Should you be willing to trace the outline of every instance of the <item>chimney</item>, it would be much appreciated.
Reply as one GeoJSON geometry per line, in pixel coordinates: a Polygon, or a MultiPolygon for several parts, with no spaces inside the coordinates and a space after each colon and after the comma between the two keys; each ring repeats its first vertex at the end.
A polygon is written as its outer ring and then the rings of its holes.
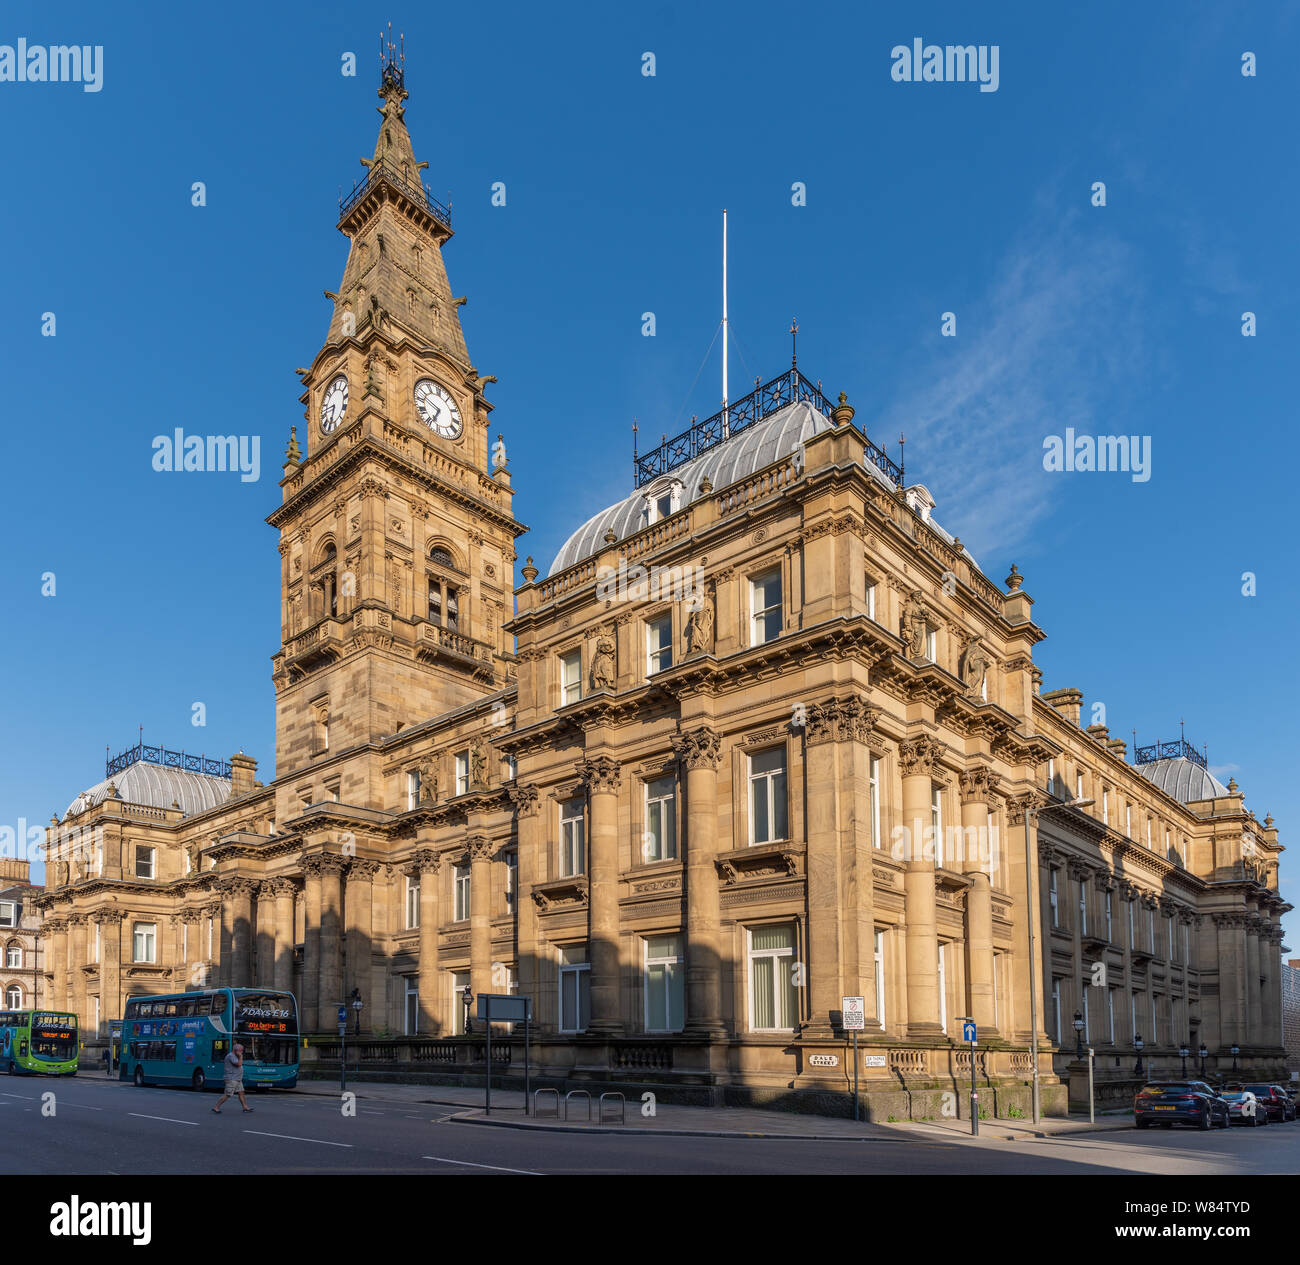
{"type": "Polygon", "coordinates": [[[232,773],[232,799],[253,793],[255,786],[255,776],[258,760],[241,752],[231,757],[232,773]]]}
{"type": "Polygon", "coordinates": [[[1073,688],[1064,688],[1042,693],[1041,698],[1050,704],[1073,726],[1079,727],[1083,695],[1081,690],[1073,688]]]}
{"type": "Polygon", "coordinates": [[[26,860],[14,859],[0,859],[0,882],[8,884],[30,884],[30,862],[26,860]]]}

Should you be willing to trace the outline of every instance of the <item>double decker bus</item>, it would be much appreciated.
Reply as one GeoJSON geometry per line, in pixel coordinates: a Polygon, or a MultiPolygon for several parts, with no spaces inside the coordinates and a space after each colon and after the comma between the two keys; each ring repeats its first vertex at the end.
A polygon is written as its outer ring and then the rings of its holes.
{"type": "Polygon", "coordinates": [[[291,1088],[296,1086],[299,1068],[298,1012],[294,995],[282,991],[228,987],[165,995],[129,997],[124,1012],[120,1079],[133,1079],[136,1085],[187,1085],[197,1090],[223,1086],[223,1060],[236,1042],[244,1046],[243,1081],[247,1088],[291,1088]]]}
{"type": "Polygon", "coordinates": [[[9,1075],[31,1074],[46,1075],[76,1075],[78,1067],[79,1045],[76,1014],[35,1010],[0,1011],[0,1063],[9,1075]]]}

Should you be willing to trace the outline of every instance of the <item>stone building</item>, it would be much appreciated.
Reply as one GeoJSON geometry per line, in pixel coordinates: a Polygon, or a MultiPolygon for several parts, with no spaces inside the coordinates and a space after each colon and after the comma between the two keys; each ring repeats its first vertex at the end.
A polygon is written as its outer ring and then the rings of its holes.
{"type": "Polygon", "coordinates": [[[1291,1079],[1300,1079],[1300,960],[1291,959],[1281,967],[1282,983],[1283,1040],[1286,1053],[1286,1068],[1291,1079]]]}
{"type": "MultiPolygon", "coordinates": [[[[841,998],[865,997],[863,1086],[874,1110],[930,1115],[970,1070],[959,1019],[979,1022],[977,1071],[1001,1106],[1024,1102],[1036,1019],[1045,1101],[1060,1110],[1073,1053],[1072,1008],[1086,1012],[1089,1040],[1131,1081],[1134,1028],[1145,1035],[1148,1066],[1172,1070],[1185,1032],[1220,1066],[1230,1043],[1260,1072],[1281,1064],[1276,833],[1181,749],[1132,764],[1103,728],[1081,728],[1079,691],[1041,692],[1031,599],[1016,568],[1000,587],[933,515],[936,501],[869,440],[844,396],[832,406],[795,367],[636,461],[636,489],[576,530],[544,575],[528,557],[517,589],[512,476],[489,436],[488,383],[470,361],[443,261],[451,217],[425,189],[405,125],[404,70],[391,62],[382,74],[380,134],[364,178],[339,207],[349,252],[325,345],[302,374],[305,445],[292,434],[272,525],[281,551],[282,644],[275,657],[276,773],[265,787],[242,752],[227,763],[137,745],[51,825],[46,915],[52,996],[91,1019],[120,1016],[124,996],[214,981],[293,988],[308,1031],[327,1032],[339,1003],[363,1002],[364,1058],[453,1076],[482,1065],[481,1033],[464,1034],[467,995],[519,992],[534,999],[537,1064],[551,1079],[647,1086],[701,1100],[823,1102],[850,1084],[841,998]]],[[[519,1067],[518,1033],[497,1043],[504,1073],[519,1067]]]]}
{"type": "Polygon", "coordinates": [[[41,889],[30,882],[28,860],[0,859],[0,939],[3,944],[3,975],[0,979],[0,995],[4,1009],[35,1009],[49,1004],[44,975],[42,936],[41,889]]]}

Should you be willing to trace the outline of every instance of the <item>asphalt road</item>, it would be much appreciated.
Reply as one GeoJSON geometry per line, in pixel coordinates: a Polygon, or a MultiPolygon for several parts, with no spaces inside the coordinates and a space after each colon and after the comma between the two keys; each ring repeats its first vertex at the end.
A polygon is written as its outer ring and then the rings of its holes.
{"type": "Polygon", "coordinates": [[[320,1174],[753,1174],[1115,1174],[1120,1173],[1235,1174],[1300,1172],[1300,1122],[1204,1133],[1190,1130],[1119,1131],[1022,1142],[968,1141],[879,1127],[868,1140],[832,1141],[556,1133],[453,1123],[458,1107],[361,1101],[355,1116],[344,1116],[336,1099],[289,1092],[248,1095],[255,1112],[245,1115],[232,1099],[219,1117],[210,1113],[218,1095],[174,1089],[146,1088],[84,1076],[56,1082],[12,1078],[0,1081],[0,1174],[320,1174]]]}

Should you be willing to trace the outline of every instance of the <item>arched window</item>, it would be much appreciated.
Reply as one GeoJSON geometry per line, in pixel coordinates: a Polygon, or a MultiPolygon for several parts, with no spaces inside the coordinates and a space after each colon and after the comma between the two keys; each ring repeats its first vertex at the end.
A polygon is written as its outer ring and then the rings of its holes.
{"type": "Polygon", "coordinates": [[[5,999],[6,1009],[13,1010],[18,1010],[23,1008],[23,991],[20,985],[10,985],[5,992],[5,999]]]}
{"type": "Polygon", "coordinates": [[[328,541],[323,547],[315,570],[317,574],[316,582],[321,596],[321,615],[333,617],[338,615],[337,549],[333,541],[328,541]]]}
{"type": "Polygon", "coordinates": [[[448,567],[454,567],[454,561],[450,553],[445,547],[436,545],[430,549],[430,560],[436,564],[448,567]]]}
{"type": "Polygon", "coordinates": [[[13,942],[6,946],[5,955],[6,967],[12,969],[21,969],[23,964],[22,958],[23,958],[22,948],[19,943],[13,942]]]}
{"type": "Polygon", "coordinates": [[[455,562],[449,550],[442,545],[433,545],[429,551],[430,571],[428,575],[428,618],[431,623],[455,631],[459,629],[460,607],[459,585],[450,577],[437,573],[441,570],[455,570],[455,562]]]}

